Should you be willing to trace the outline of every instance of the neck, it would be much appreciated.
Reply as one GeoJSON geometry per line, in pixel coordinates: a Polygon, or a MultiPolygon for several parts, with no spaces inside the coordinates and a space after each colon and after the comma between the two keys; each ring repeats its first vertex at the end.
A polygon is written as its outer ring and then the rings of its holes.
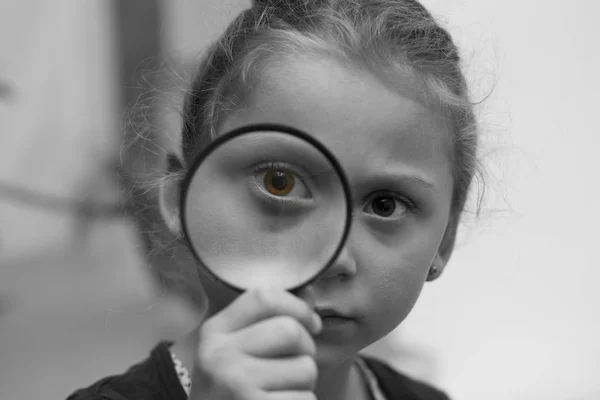
{"type": "MultiPolygon", "coordinates": [[[[360,399],[368,398],[365,386],[362,381],[362,378],[354,363],[356,358],[352,357],[339,364],[329,367],[319,366],[319,377],[315,391],[316,397],[320,400],[337,400],[360,399]]],[[[194,366],[194,355],[197,349],[199,326],[188,335],[174,343],[172,349],[185,367],[192,373],[194,366]]]]}
{"type": "Polygon", "coordinates": [[[354,358],[351,358],[333,367],[320,367],[318,382],[315,391],[316,397],[320,400],[344,400],[356,398],[357,390],[360,390],[360,382],[354,363],[354,358]]]}

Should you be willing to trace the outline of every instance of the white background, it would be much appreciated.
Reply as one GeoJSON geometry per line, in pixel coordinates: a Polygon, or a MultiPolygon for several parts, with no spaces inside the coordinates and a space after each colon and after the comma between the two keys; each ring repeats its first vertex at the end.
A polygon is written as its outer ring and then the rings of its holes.
{"type": "MultiPolygon", "coordinates": [[[[529,399],[591,400],[600,398],[600,290],[600,266],[595,251],[598,239],[600,184],[598,105],[600,63],[597,20],[600,7],[593,1],[451,1],[431,0],[424,2],[448,26],[461,47],[477,100],[494,91],[479,110],[489,188],[482,216],[466,220],[458,248],[441,280],[427,286],[412,315],[384,342],[370,349],[404,370],[441,386],[457,400],[529,399]]],[[[82,247],[71,219],[32,211],[0,200],[0,293],[9,310],[0,316],[0,398],[64,398],[69,390],[88,384],[100,376],[119,371],[144,356],[157,338],[177,333],[190,326],[188,310],[174,307],[148,283],[129,228],[121,224],[96,224],[82,247]]],[[[115,150],[116,136],[107,135],[118,123],[116,76],[109,62],[114,55],[106,2],[35,1],[0,3],[0,77],[14,83],[19,95],[0,106],[0,178],[54,193],[71,195],[97,176],[103,158],[115,150]]],[[[163,34],[174,55],[190,57],[211,40],[247,2],[169,0],[163,34]]],[[[104,191],[115,190],[106,183],[104,191]]]]}

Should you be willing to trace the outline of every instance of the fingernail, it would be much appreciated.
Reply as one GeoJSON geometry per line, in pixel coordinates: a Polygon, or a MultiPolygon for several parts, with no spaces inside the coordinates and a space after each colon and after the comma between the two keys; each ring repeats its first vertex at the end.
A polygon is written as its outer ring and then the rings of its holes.
{"type": "Polygon", "coordinates": [[[315,334],[319,334],[322,329],[322,320],[320,316],[318,314],[314,313],[313,314],[313,330],[315,334]]]}

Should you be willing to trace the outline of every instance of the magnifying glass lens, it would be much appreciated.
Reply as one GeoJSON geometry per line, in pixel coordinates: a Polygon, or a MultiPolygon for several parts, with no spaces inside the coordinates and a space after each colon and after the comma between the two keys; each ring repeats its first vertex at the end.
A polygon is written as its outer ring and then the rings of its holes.
{"type": "Polygon", "coordinates": [[[295,288],[309,281],[330,264],[343,244],[349,225],[349,206],[347,185],[342,172],[332,155],[306,135],[295,132],[259,129],[231,135],[220,141],[203,154],[188,175],[185,183],[182,207],[182,220],[189,244],[202,266],[223,282],[237,289],[244,290],[267,284],[288,289],[295,288]]]}

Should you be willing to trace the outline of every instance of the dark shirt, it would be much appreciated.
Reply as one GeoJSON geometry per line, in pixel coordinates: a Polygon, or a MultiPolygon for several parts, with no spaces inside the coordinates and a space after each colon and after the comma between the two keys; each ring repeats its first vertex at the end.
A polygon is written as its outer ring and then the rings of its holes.
{"type": "MultiPolygon", "coordinates": [[[[151,352],[149,357],[140,363],[135,365],[121,375],[110,376],[100,380],[87,388],[78,390],[67,398],[67,400],[187,400],[187,396],[175,371],[169,350],[170,342],[160,342],[151,352]]],[[[376,377],[382,391],[388,400],[450,400],[444,393],[424,383],[408,377],[396,371],[386,364],[373,358],[364,357],[366,364],[376,377]]]]}

